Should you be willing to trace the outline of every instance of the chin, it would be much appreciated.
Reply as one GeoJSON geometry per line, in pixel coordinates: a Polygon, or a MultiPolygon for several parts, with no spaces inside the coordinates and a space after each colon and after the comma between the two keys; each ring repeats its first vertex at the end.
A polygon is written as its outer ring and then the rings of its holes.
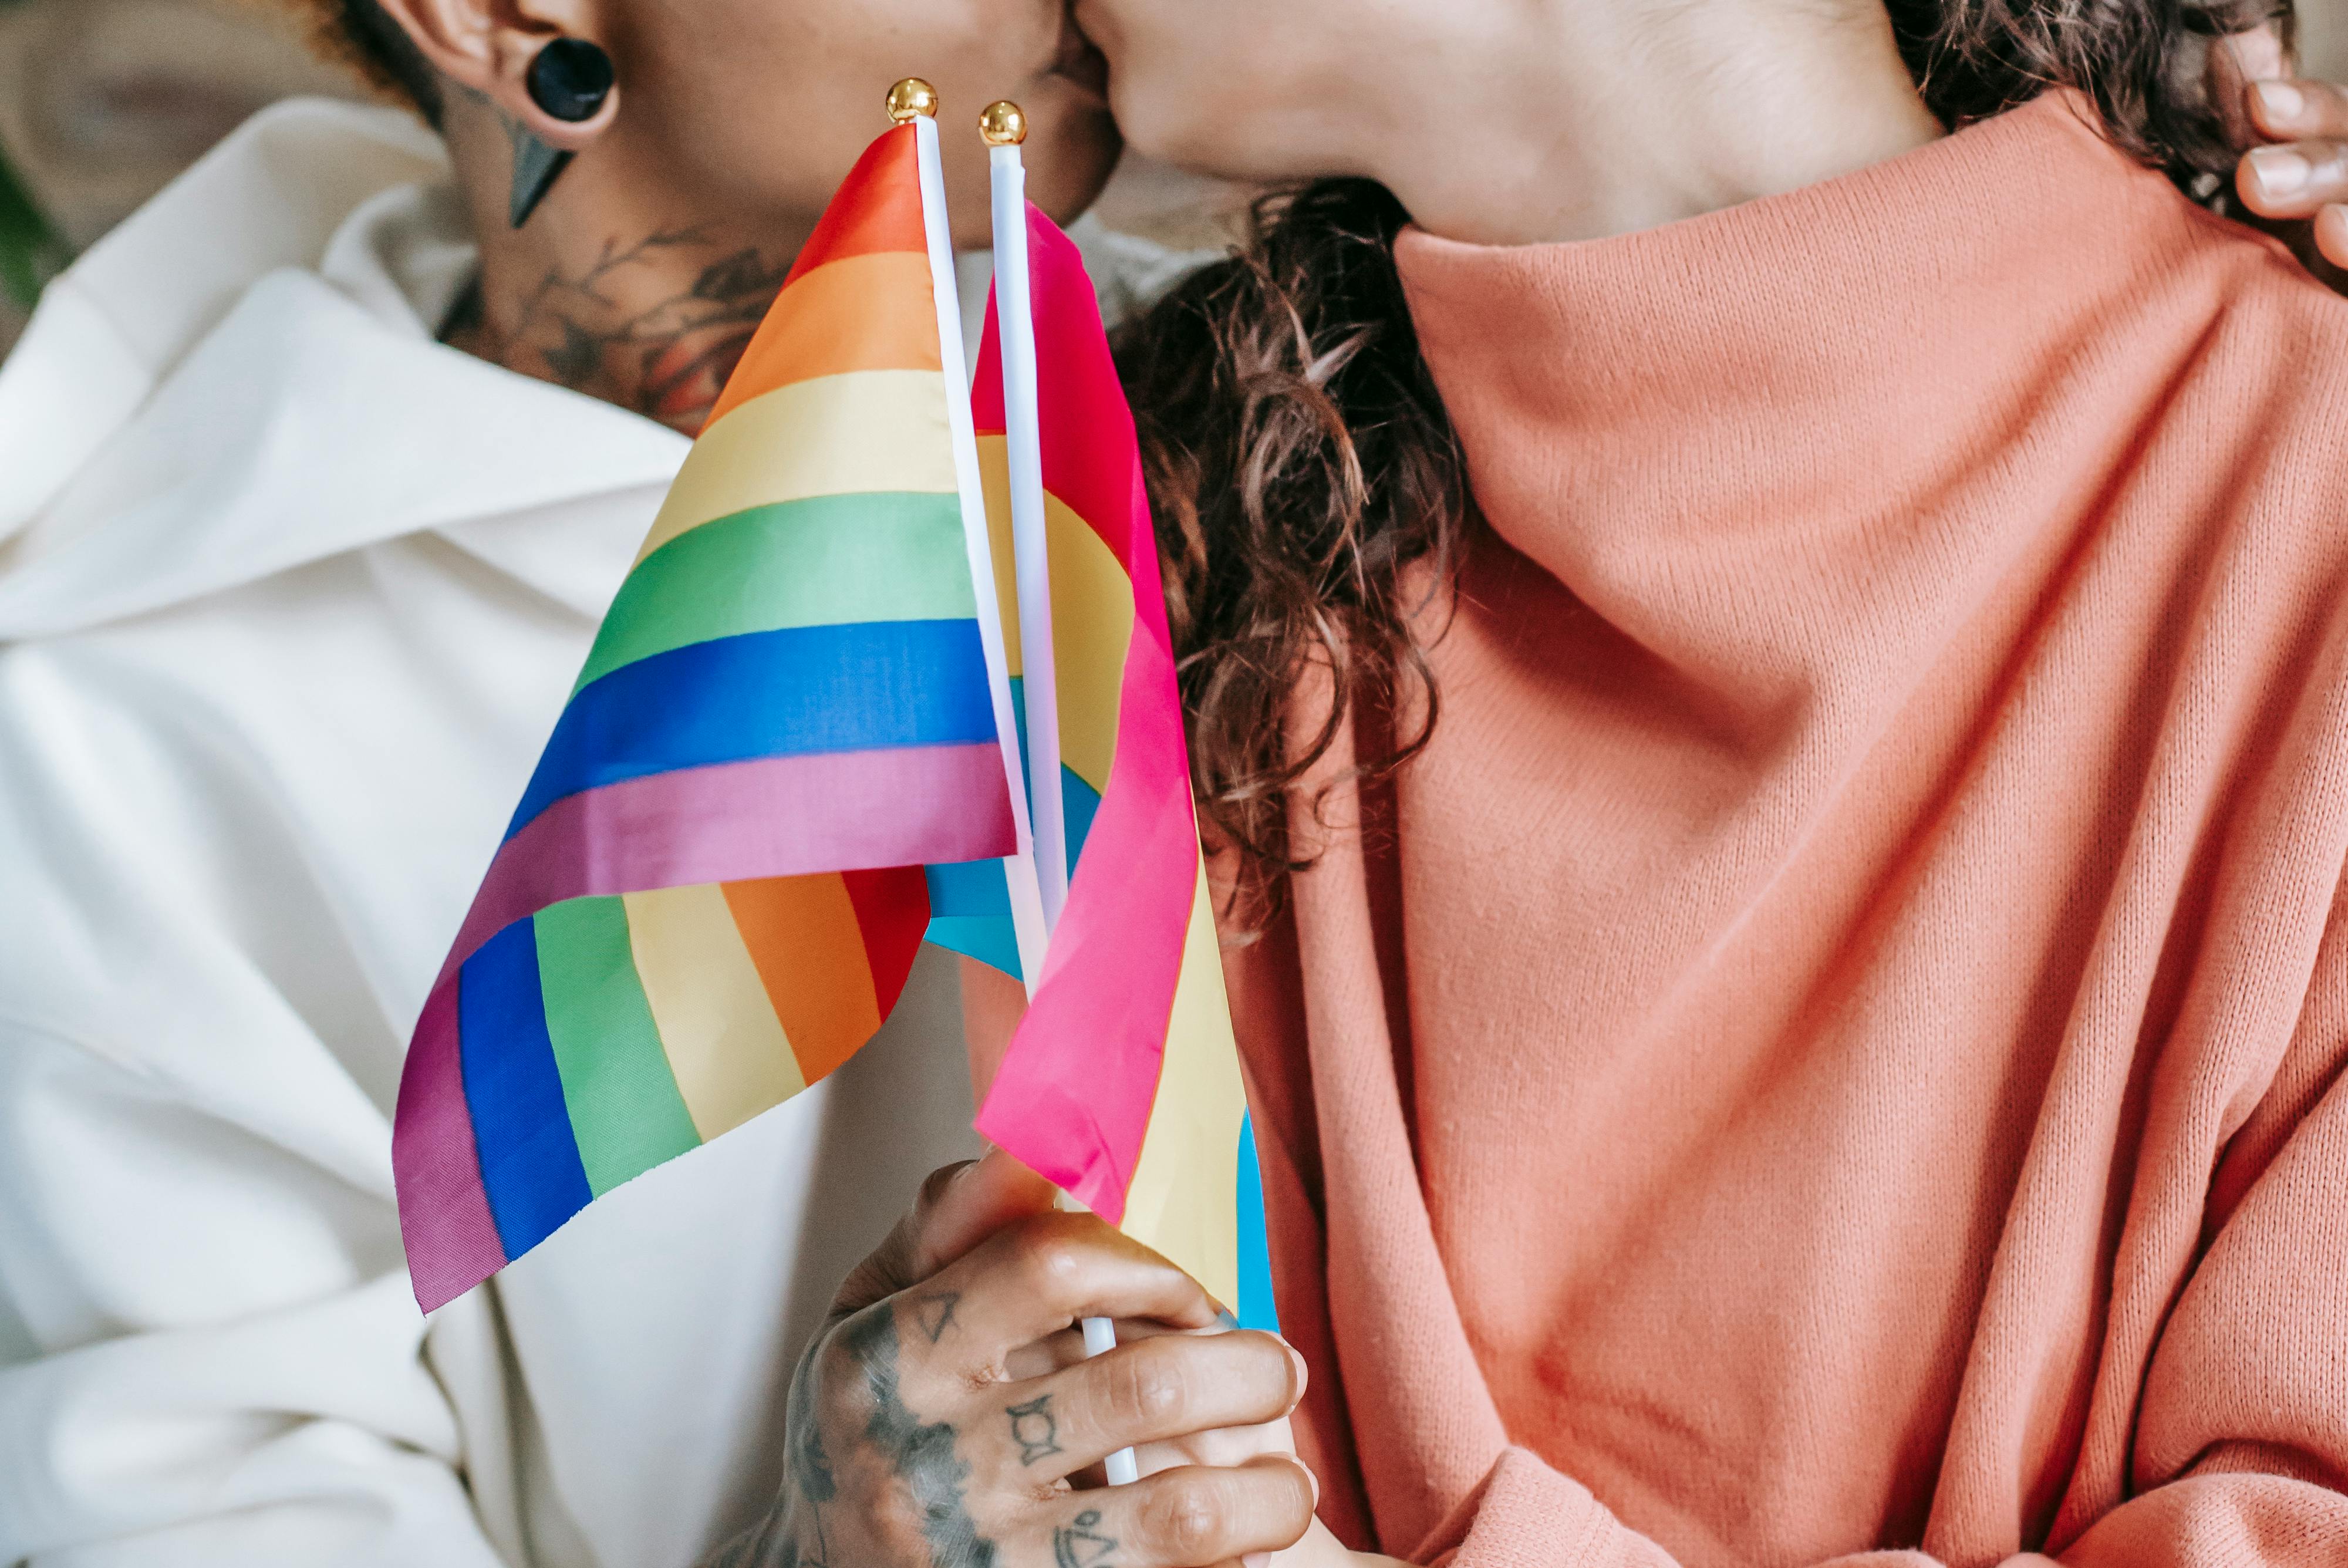
{"type": "Polygon", "coordinates": [[[1248,150],[1234,133],[1241,122],[1237,118],[1220,119],[1198,113],[1193,96],[1179,92],[1158,96],[1133,83],[1125,73],[1113,70],[1109,94],[1116,124],[1125,146],[1144,158],[1189,172],[1220,180],[1251,180],[1262,177],[1245,169],[1248,150]]]}

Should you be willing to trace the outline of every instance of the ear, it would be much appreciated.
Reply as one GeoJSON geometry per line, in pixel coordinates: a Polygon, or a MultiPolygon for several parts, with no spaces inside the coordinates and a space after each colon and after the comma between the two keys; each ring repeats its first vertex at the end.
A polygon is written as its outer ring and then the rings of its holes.
{"type": "Polygon", "coordinates": [[[615,85],[592,119],[573,121],[556,119],[534,101],[527,82],[530,66],[547,46],[565,36],[605,46],[598,27],[602,16],[592,0],[376,0],[376,4],[404,32],[437,74],[460,90],[488,100],[499,113],[555,150],[581,151],[608,129],[617,116],[622,88],[615,85]]]}

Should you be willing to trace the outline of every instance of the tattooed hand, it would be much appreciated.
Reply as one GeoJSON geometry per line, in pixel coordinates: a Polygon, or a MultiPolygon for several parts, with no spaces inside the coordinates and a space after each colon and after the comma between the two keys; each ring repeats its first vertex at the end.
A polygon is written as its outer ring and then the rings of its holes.
{"type": "Polygon", "coordinates": [[[713,1568],[1206,1568],[1295,1543],[1310,1524],[1316,1485],[1293,1457],[1185,1441],[1284,1420],[1303,1391],[1303,1360],[1274,1336],[1246,1332],[1197,1333],[1217,1324],[1218,1308],[1188,1276],[1093,1217],[1051,1212],[1051,1189],[1000,1155],[932,1177],[915,1211],[848,1282],[794,1377],[787,1413],[788,1476],[767,1520],[710,1560],[713,1568]],[[1071,1324],[1086,1315],[1144,1320],[1168,1329],[1083,1361],[1071,1324]],[[1171,1443],[1167,1467],[1127,1488],[1093,1485],[1098,1462],[1121,1447],[1171,1443]],[[1183,1455],[1239,1462],[1181,1462],[1183,1455]]]}

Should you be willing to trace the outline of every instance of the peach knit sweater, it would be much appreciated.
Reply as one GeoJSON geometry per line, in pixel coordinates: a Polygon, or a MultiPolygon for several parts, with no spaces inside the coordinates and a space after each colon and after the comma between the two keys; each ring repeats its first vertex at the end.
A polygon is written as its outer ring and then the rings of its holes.
{"type": "Polygon", "coordinates": [[[1301,1437],[1324,1480],[1323,1517],[1356,1544],[1470,1565],[1994,1563],[2038,1553],[2080,1566],[2348,1563],[2348,312],[2267,242],[2195,210],[2052,98],[1859,175],[1653,232],[1583,244],[1491,251],[1408,234],[1400,256],[1419,333],[1468,450],[1481,525],[1436,661],[1446,706],[1432,748],[1385,790],[1338,794],[1324,861],[1295,883],[1292,914],[1230,962],[1262,1131],[1284,1324],[1315,1370],[1301,1437]]]}

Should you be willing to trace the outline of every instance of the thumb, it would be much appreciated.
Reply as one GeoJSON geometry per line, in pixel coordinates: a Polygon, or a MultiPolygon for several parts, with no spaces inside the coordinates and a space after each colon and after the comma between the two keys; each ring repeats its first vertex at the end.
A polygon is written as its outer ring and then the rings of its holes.
{"type": "Polygon", "coordinates": [[[1000,1149],[990,1148],[979,1161],[957,1167],[932,1200],[929,1191],[908,1221],[912,1228],[912,1264],[923,1279],[966,1254],[991,1236],[1017,1221],[1054,1211],[1059,1200],[1058,1188],[1000,1149]]]}
{"type": "Polygon", "coordinates": [[[941,1169],[926,1180],[914,1207],[877,1251],[849,1277],[835,1305],[838,1311],[854,1311],[926,1280],[1003,1229],[1021,1220],[1055,1210],[1059,1190],[1000,1149],[989,1149],[980,1160],[941,1169]]]}

